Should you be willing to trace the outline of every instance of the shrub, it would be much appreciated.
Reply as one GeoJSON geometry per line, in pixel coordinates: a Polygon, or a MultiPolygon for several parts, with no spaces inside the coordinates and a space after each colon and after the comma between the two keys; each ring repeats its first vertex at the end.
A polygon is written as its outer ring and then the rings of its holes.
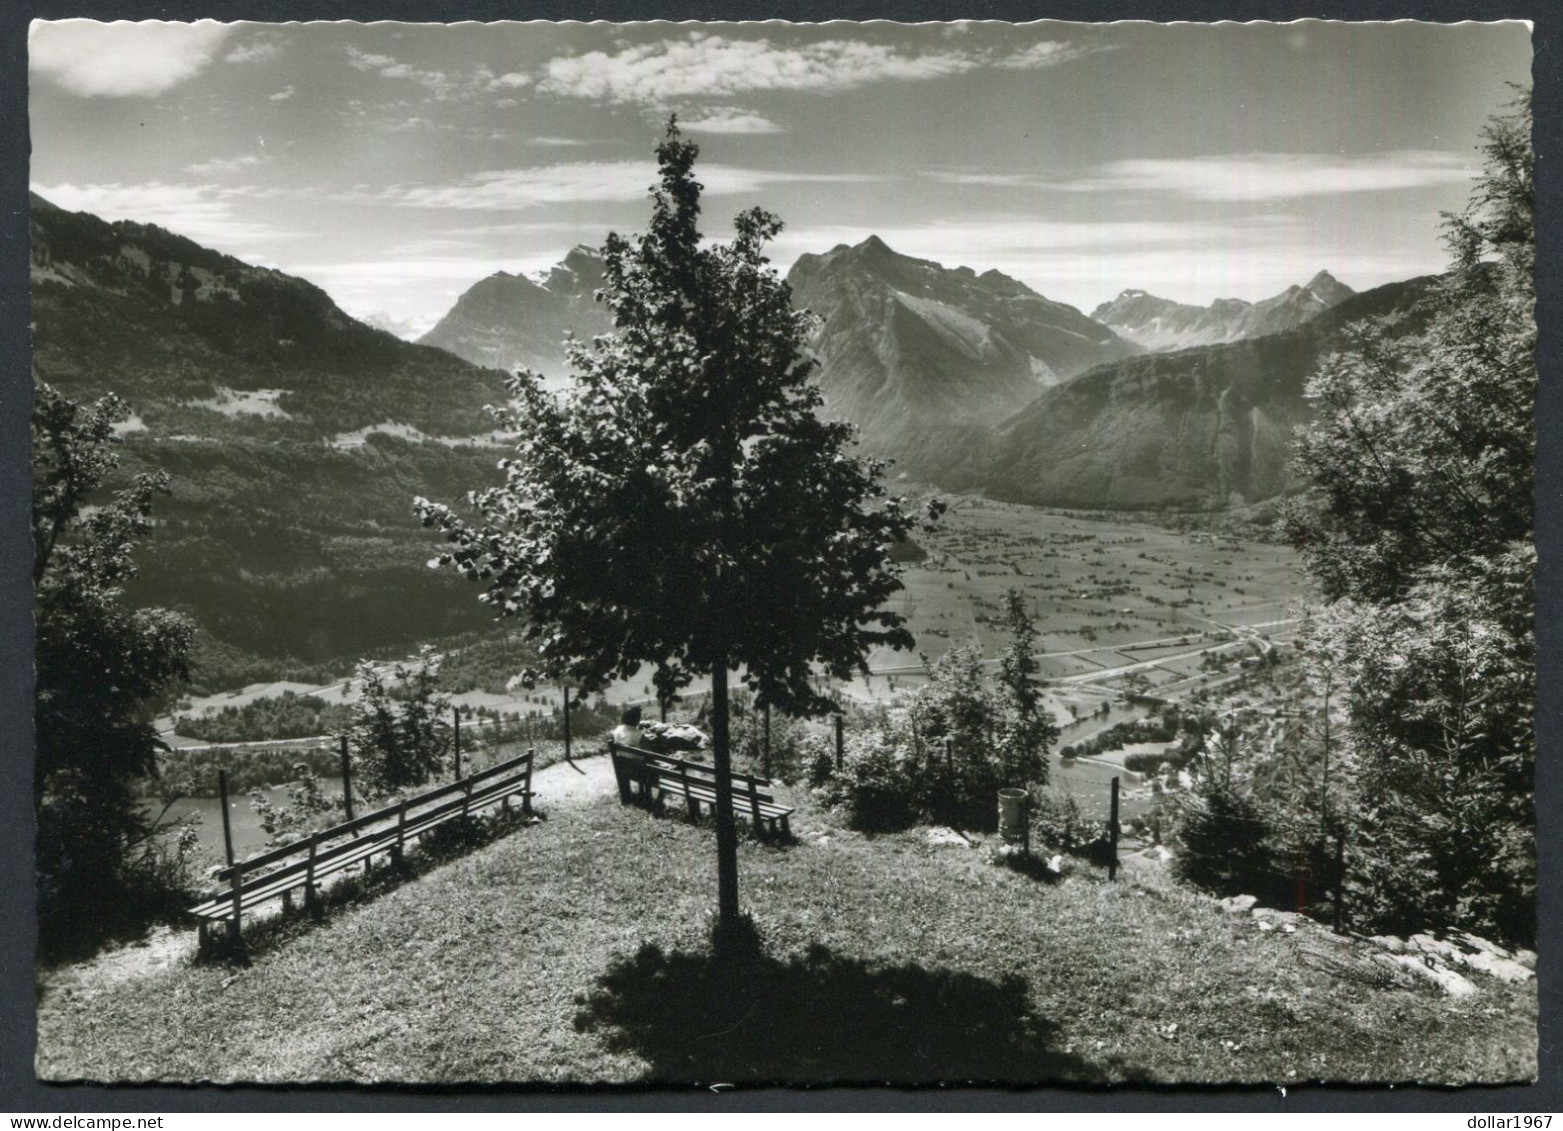
{"type": "Polygon", "coordinates": [[[915,799],[916,776],[901,758],[889,734],[879,728],[854,735],[846,744],[846,798],[851,826],[860,830],[879,832],[896,831],[911,826],[919,815],[915,799]]]}
{"type": "Polygon", "coordinates": [[[1187,800],[1179,833],[1182,849],[1175,858],[1175,870],[1179,877],[1220,895],[1253,894],[1269,902],[1279,887],[1284,892],[1286,871],[1277,866],[1273,846],[1277,831],[1275,818],[1260,802],[1229,785],[1206,781],[1187,800]]]}
{"type": "Polygon", "coordinates": [[[777,711],[772,711],[769,757],[765,753],[765,728],[763,711],[748,704],[739,707],[736,703],[731,726],[732,751],[736,757],[747,761],[754,772],[763,772],[768,765],[768,777],[789,784],[801,778],[809,766],[806,745],[809,737],[802,723],[777,711]]]}
{"type": "Polygon", "coordinates": [[[1085,817],[1073,795],[1034,786],[1031,790],[1031,834],[1034,848],[1042,847],[1058,852],[1093,858],[1108,847],[1109,830],[1106,822],[1085,817]]]}
{"type": "Polygon", "coordinates": [[[1125,769],[1134,772],[1149,774],[1158,772],[1164,764],[1177,764],[1178,758],[1166,754],[1144,753],[1134,753],[1126,756],[1124,760],[1125,769]]]}

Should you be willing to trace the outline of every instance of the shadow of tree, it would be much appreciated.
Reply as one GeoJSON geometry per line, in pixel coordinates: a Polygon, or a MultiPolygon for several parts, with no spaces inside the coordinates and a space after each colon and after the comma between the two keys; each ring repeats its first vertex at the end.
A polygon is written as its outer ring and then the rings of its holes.
{"type": "Polygon", "coordinates": [[[634,956],[614,962],[591,993],[578,998],[577,1030],[602,1032],[609,1050],[636,1054],[650,1063],[647,1081],[806,1084],[845,1083],[875,1084],[1101,1082],[1103,1069],[1052,1047],[1057,1028],[1031,1011],[1027,983],[1017,975],[994,981],[967,973],[910,965],[876,968],[818,945],[785,962],[756,951],[727,958],[709,953],[666,952],[649,943],[634,956]]]}

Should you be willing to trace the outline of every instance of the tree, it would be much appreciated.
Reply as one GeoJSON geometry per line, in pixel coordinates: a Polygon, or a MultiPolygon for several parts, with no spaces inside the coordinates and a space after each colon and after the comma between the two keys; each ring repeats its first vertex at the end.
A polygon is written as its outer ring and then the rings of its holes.
{"type": "Polygon", "coordinates": [[[156,773],[156,753],[164,748],[151,725],[150,702],[188,675],[187,660],[194,629],[186,619],[163,610],[127,608],[122,589],[134,574],[133,549],[152,530],[152,500],[169,490],[166,475],[141,475],[105,500],[98,492],[116,469],[114,424],[128,417],[128,406],[112,395],[85,406],[67,399],[45,383],[37,385],[32,416],[36,754],[34,790],[40,881],[40,915],[47,930],[96,916],[107,897],[128,883],[134,849],[147,844],[154,830],[137,803],[132,783],[156,773]]]}
{"type": "Polygon", "coordinates": [[[389,680],[381,667],[369,661],[359,663],[355,676],[361,687],[361,696],[355,707],[348,738],[360,776],[355,780],[368,796],[385,796],[427,783],[441,768],[451,747],[451,733],[442,725],[450,710],[449,697],[438,692],[438,673],[432,649],[424,645],[415,663],[394,664],[389,680]]]}
{"type": "Polygon", "coordinates": [[[1019,590],[1009,589],[1005,598],[1005,616],[1010,642],[1000,659],[998,682],[1008,693],[1010,708],[1002,729],[1001,745],[1005,774],[1013,784],[1045,784],[1048,778],[1048,752],[1060,733],[1043,699],[1036,649],[1037,631],[1019,590]]]}
{"type": "Polygon", "coordinates": [[[1533,787],[1535,678],[1533,501],[1535,436],[1534,199],[1530,100],[1527,92],[1483,132],[1484,169],[1465,213],[1445,219],[1451,266],[1436,290],[1433,320],[1419,337],[1392,339],[1381,325],[1363,326],[1345,349],[1325,362],[1309,385],[1320,419],[1300,437],[1296,466],[1314,490],[1286,516],[1290,538],[1300,548],[1324,602],[1308,662],[1335,669],[1345,718],[1336,760],[1354,800],[1359,910],[1388,928],[1458,923],[1526,940],[1534,934],[1535,860],[1533,787]]]}
{"type": "Polygon", "coordinates": [[[832,705],[816,688],[816,669],[843,680],[862,667],[872,646],[911,647],[911,634],[884,602],[901,587],[889,551],[915,525],[900,499],[888,496],[880,482],[881,464],[849,455],[851,427],[823,420],[805,346],[810,323],[762,252],[782,222],[757,208],[736,217],[732,242],[704,247],[697,226],[701,186],[692,173],[698,151],[671,123],[660,147],[650,229],[642,238],[607,237],[604,298],[614,314],[615,333],[570,349],[577,385],[561,400],[547,394],[536,375],[522,371],[510,383],[517,407],[496,415],[521,436],[502,486],[468,497],[480,519],[470,524],[445,507],[417,500],[424,522],[441,528],[451,545],[437,560],[488,584],[483,596],[503,615],[522,615],[541,658],[538,672],[590,690],[654,664],[658,689],[668,693],[697,672],[712,677],[720,922],[726,928],[738,920],[736,853],[729,771],[728,672],[739,668],[752,689],[763,672],[767,702],[796,714],[819,714],[832,705]]]}

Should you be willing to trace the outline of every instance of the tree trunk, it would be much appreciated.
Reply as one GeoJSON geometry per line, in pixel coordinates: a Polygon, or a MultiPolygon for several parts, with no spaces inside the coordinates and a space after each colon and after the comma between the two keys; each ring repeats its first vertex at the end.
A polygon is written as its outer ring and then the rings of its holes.
{"type": "Polygon", "coordinates": [[[732,789],[728,704],[728,677],[726,656],[717,659],[712,672],[712,717],[717,833],[719,930],[735,926],[739,919],[737,860],[737,846],[732,789]]]}

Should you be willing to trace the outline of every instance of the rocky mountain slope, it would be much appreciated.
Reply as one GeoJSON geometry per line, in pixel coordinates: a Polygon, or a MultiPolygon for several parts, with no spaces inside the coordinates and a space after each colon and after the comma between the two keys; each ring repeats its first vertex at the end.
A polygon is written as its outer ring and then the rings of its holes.
{"type": "Polygon", "coordinates": [[[896,472],[955,488],[971,485],[979,473],[990,428],[1050,387],[1090,367],[1141,352],[1138,348],[1068,305],[1051,301],[995,270],[979,274],[966,267],[951,268],[896,253],[875,236],[855,246],[840,245],[823,255],[801,255],[787,276],[797,305],[816,313],[823,320],[813,340],[827,415],[856,424],[864,451],[896,460],[896,472]]]}
{"type": "Polygon", "coordinates": [[[477,282],[459,298],[453,308],[419,342],[439,347],[474,364],[506,371],[529,367],[562,386],[568,370],[563,342],[570,333],[584,340],[612,330],[611,315],[604,304],[595,301],[594,294],[603,285],[603,262],[597,250],[578,245],[561,262],[538,280],[501,271],[477,282]]]}
{"type": "Polygon", "coordinates": [[[120,426],[122,473],[164,469],[173,479],[173,497],[158,502],[158,532],[139,549],[135,599],[183,609],[200,624],[208,669],[266,661],[352,658],[370,649],[403,646],[411,638],[477,627],[486,620],[470,588],[424,567],[433,539],[411,514],[413,496],[456,497],[495,478],[491,424],[482,406],[504,399],[503,375],[358,323],[311,283],[226,256],[158,227],[65,212],[35,196],[31,216],[33,375],[80,401],[115,391],[135,413],[120,426]]]}
{"type": "Polygon", "coordinates": [[[1124,291],[1111,302],[1099,305],[1090,317],[1150,351],[1166,351],[1254,338],[1294,328],[1352,296],[1355,292],[1323,270],[1304,286],[1294,285],[1275,297],[1252,303],[1239,299],[1218,299],[1206,307],[1179,303],[1133,289],[1124,291]]]}
{"type": "Polygon", "coordinates": [[[1066,507],[1132,509],[1169,507],[1216,508],[1275,497],[1291,487],[1287,468],[1293,427],[1308,421],[1312,412],[1303,395],[1306,380],[1348,323],[1373,316],[1394,319],[1396,332],[1411,332],[1425,324],[1427,291],[1434,279],[1425,277],[1374,289],[1348,298],[1296,328],[1234,342],[1138,357],[1100,367],[1047,391],[998,427],[982,484],[989,495],[1009,501],[1066,507]]]}

